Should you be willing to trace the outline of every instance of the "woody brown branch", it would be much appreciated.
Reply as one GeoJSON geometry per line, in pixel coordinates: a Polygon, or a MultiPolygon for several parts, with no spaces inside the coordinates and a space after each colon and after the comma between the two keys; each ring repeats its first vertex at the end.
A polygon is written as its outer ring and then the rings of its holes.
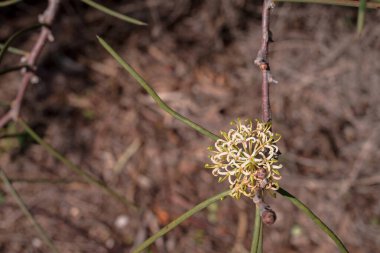
{"type": "MultiPolygon", "coordinates": [[[[37,68],[36,63],[43,49],[48,41],[52,41],[53,39],[50,29],[56,15],[58,8],[60,0],[49,0],[48,5],[46,9],[43,14],[39,18],[39,22],[45,25],[41,29],[39,36],[29,55],[27,56],[26,63],[32,70],[37,68]]],[[[23,74],[23,77],[15,99],[12,101],[10,110],[4,115],[0,119],[0,128],[1,128],[12,120],[16,121],[19,117],[21,105],[25,95],[25,93],[31,81],[34,76],[33,72],[27,69],[23,74]]]]}
{"type": "Polygon", "coordinates": [[[264,0],[263,4],[262,17],[262,42],[256,58],[254,62],[258,65],[262,73],[262,118],[264,122],[271,121],[271,112],[269,94],[269,83],[277,83],[272,77],[270,71],[270,66],[267,58],[268,54],[268,46],[271,39],[271,34],[269,29],[270,21],[270,11],[274,6],[273,0],[264,0]]]}
{"type": "MultiPolygon", "coordinates": [[[[272,120],[269,93],[269,83],[278,83],[272,77],[270,71],[270,66],[268,60],[268,46],[271,41],[271,34],[269,29],[270,21],[270,11],[274,6],[273,0],[264,0],[263,4],[262,15],[262,42],[256,58],[254,62],[258,65],[262,73],[262,118],[264,122],[268,122],[272,120]]],[[[266,204],[263,198],[263,192],[265,185],[258,190],[257,189],[253,202],[259,207],[262,220],[264,224],[271,225],[276,221],[276,213],[272,210],[270,206],[266,204]]]]}

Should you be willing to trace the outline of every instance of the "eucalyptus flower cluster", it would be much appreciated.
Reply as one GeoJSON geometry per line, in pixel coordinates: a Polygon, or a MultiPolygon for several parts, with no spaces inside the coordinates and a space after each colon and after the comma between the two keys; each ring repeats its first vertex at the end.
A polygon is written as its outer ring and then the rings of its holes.
{"type": "Polygon", "coordinates": [[[279,149],[276,143],[280,140],[281,136],[271,131],[271,122],[266,123],[256,119],[256,128],[254,128],[252,121],[247,120],[242,123],[240,119],[230,123],[236,126],[236,129],[231,129],[227,132],[220,132],[223,137],[215,142],[215,147],[208,147],[212,154],[210,157],[212,164],[206,164],[205,167],[211,169],[214,176],[219,177],[219,183],[226,180],[230,183],[231,195],[233,197],[239,199],[242,194],[252,199],[258,190],[267,190],[271,192],[279,188],[279,182],[281,175],[279,171],[282,167],[278,160],[280,153],[279,149]]]}

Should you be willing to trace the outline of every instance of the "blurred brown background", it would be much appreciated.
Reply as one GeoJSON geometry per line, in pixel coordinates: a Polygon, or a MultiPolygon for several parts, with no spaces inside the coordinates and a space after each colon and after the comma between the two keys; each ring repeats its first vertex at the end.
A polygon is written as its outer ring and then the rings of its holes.
{"type": "MultiPolygon", "coordinates": [[[[36,218],[48,232],[61,252],[126,252],[194,205],[226,188],[227,184],[220,184],[203,166],[208,160],[207,148],[212,142],[174,119],[156,106],[153,101],[98,43],[94,35],[99,34],[116,49],[157,91],[164,101],[181,113],[216,133],[229,128],[229,122],[237,118],[260,118],[261,74],[253,62],[261,41],[261,1],[236,0],[226,1],[181,0],[177,1],[100,1],[111,8],[147,22],[147,27],[133,26],[88,7],[78,1],[63,1],[53,29],[56,41],[48,45],[38,63],[40,82],[29,87],[21,114],[44,139],[85,170],[90,171],[140,207],[140,214],[127,209],[96,188],[87,184],[28,138],[0,138],[0,163],[36,218]],[[49,179],[44,183],[35,183],[36,179],[49,179]]],[[[283,136],[280,144],[284,166],[282,186],[300,198],[338,234],[352,252],[378,252],[380,245],[379,159],[380,87],[380,11],[374,10],[367,12],[365,29],[360,40],[355,35],[357,10],[353,8],[295,4],[278,4],[272,15],[271,28],[275,42],[270,45],[270,61],[273,74],[280,84],[270,87],[274,130],[283,136]]],[[[247,199],[235,200],[227,199],[194,216],[155,244],[151,252],[249,252],[254,212],[253,203],[247,199]]],[[[338,252],[331,240],[284,198],[268,199],[278,216],[277,222],[264,230],[264,252],[338,252]]],[[[49,252],[5,188],[0,185],[0,252],[49,252]]],[[[46,8],[46,1],[26,1],[0,11],[0,38],[2,42],[14,32],[37,22],[37,16],[46,8]]],[[[13,99],[20,81],[20,72],[0,76],[1,114],[5,112],[5,104],[13,99]]],[[[37,33],[32,33],[17,41],[15,46],[28,50],[33,45],[37,33]]],[[[5,65],[19,63],[19,56],[6,54],[5,65]]],[[[1,134],[15,132],[15,126],[11,124],[1,134]]]]}

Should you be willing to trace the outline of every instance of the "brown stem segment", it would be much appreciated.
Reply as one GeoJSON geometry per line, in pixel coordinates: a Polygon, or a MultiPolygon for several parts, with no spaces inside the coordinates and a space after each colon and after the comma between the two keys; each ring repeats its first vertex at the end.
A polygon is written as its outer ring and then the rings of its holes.
{"type": "Polygon", "coordinates": [[[269,63],[267,58],[268,54],[268,46],[271,39],[271,33],[269,29],[270,21],[270,11],[274,6],[273,0],[264,0],[262,14],[262,43],[260,49],[254,62],[258,65],[262,73],[262,118],[264,122],[271,121],[272,115],[271,117],[271,112],[269,94],[269,83],[278,83],[271,76],[269,63]]]}
{"type": "MultiPolygon", "coordinates": [[[[270,122],[272,119],[270,103],[269,92],[269,83],[278,83],[272,77],[270,72],[270,68],[268,58],[268,44],[272,41],[271,34],[269,29],[270,21],[270,11],[274,6],[273,0],[263,0],[262,19],[262,42],[256,58],[254,62],[258,65],[262,73],[262,118],[264,122],[270,122]]],[[[259,208],[263,223],[269,225],[273,224],[276,220],[276,213],[272,210],[270,206],[265,203],[263,197],[263,189],[265,188],[265,184],[262,189],[258,190],[253,200],[254,202],[259,208]]]]}
{"type": "MultiPolygon", "coordinates": [[[[45,11],[39,18],[40,23],[44,24],[37,40],[26,60],[26,64],[32,68],[32,69],[36,69],[36,63],[44,47],[48,41],[52,41],[53,39],[51,32],[49,27],[51,26],[53,22],[57,12],[60,0],[49,0],[48,5],[45,11]]],[[[23,75],[22,81],[17,93],[16,97],[12,102],[10,110],[4,115],[0,119],[0,129],[10,121],[18,119],[22,102],[26,91],[34,76],[34,73],[30,71],[26,71],[23,75]]]]}

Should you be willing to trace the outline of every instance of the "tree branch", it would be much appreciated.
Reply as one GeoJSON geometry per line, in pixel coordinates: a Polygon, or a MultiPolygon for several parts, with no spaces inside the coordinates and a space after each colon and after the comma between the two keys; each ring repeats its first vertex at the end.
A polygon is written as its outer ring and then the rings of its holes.
{"type": "Polygon", "coordinates": [[[268,44],[272,41],[271,34],[269,29],[270,19],[270,11],[274,6],[273,0],[264,0],[262,14],[262,42],[261,47],[254,62],[258,65],[261,70],[262,74],[262,118],[264,122],[271,121],[271,112],[269,94],[269,83],[278,83],[271,76],[269,63],[267,58],[268,54],[268,44]]]}
{"type": "MultiPolygon", "coordinates": [[[[269,93],[269,83],[278,83],[272,77],[270,72],[270,68],[268,60],[268,44],[272,41],[271,34],[269,29],[270,21],[270,11],[274,6],[273,0],[263,0],[262,19],[262,43],[255,60],[255,64],[258,65],[262,73],[262,118],[264,122],[268,122],[272,120],[269,93]]],[[[263,197],[263,190],[259,189],[256,194],[253,200],[256,206],[256,213],[259,210],[261,218],[260,223],[263,222],[268,225],[274,224],[276,217],[276,213],[272,210],[270,206],[265,203],[263,197]]],[[[255,230],[255,234],[259,232],[255,230]]],[[[259,235],[262,237],[262,234],[259,235]]]]}
{"type": "MultiPolygon", "coordinates": [[[[39,22],[44,25],[41,29],[41,31],[37,40],[26,60],[26,65],[30,66],[32,70],[37,68],[36,63],[44,47],[48,41],[53,41],[53,37],[50,30],[50,27],[52,24],[57,12],[60,0],[49,0],[48,5],[46,9],[43,14],[39,16],[39,22]]],[[[11,109],[4,115],[0,119],[0,129],[5,125],[12,120],[16,121],[18,119],[22,102],[26,91],[34,76],[36,75],[31,71],[26,71],[23,75],[22,81],[17,94],[11,105],[11,109]]]]}

